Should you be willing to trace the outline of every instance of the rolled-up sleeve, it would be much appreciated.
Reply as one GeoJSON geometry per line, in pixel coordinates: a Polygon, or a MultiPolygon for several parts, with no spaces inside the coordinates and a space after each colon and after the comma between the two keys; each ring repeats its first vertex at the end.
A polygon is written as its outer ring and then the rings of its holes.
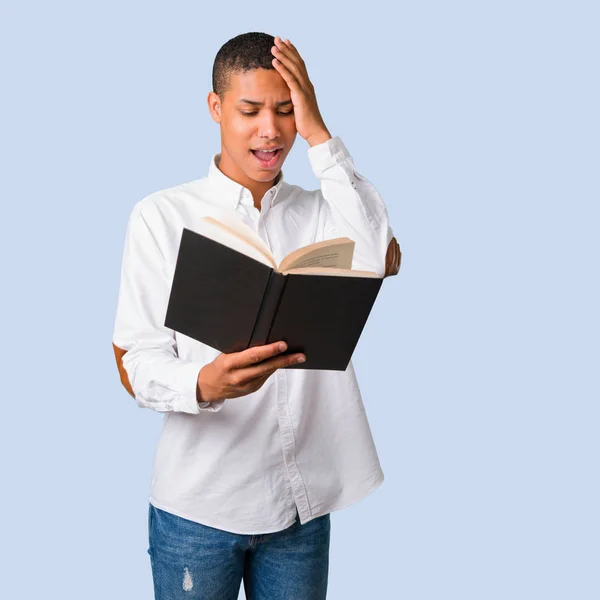
{"type": "Polygon", "coordinates": [[[170,285],[165,258],[145,218],[141,201],[134,206],[127,224],[113,337],[113,344],[127,351],[122,360],[138,406],[161,412],[181,412],[197,414],[201,411],[219,411],[225,400],[198,403],[196,396],[197,380],[199,372],[206,362],[185,360],[177,356],[177,345],[174,331],[165,327],[164,322],[170,291],[170,285]]]}
{"type": "Polygon", "coordinates": [[[385,273],[385,259],[389,243],[394,236],[390,223],[386,207],[376,188],[364,177],[355,170],[353,158],[338,135],[324,142],[308,148],[308,156],[313,172],[320,182],[320,192],[321,207],[318,226],[317,241],[339,237],[350,237],[355,243],[352,269],[373,271],[382,277],[385,273]]]}

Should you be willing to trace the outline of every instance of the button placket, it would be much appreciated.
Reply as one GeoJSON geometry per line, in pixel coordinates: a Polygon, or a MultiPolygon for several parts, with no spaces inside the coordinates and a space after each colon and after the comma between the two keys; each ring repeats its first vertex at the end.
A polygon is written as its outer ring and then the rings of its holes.
{"type": "Polygon", "coordinates": [[[292,491],[299,515],[304,520],[308,520],[312,514],[305,485],[295,460],[295,439],[287,394],[287,387],[286,374],[279,370],[276,372],[277,394],[277,408],[280,434],[283,452],[284,462],[288,476],[288,480],[291,485],[292,491]]]}

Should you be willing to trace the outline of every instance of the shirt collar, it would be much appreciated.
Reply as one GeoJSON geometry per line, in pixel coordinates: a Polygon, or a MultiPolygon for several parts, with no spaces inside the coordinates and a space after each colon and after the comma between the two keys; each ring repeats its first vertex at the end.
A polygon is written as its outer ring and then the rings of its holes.
{"type": "MultiPolygon", "coordinates": [[[[215,192],[218,194],[218,200],[233,209],[237,208],[238,204],[244,200],[250,204],[254,204],[250,190],[227,176],[217,167],[221,157],[221,153],[217,153],[212,156],[208,171],[208,179],[215,192]]],[[[277,196],[284,182],[284,176],[283,169],[280,169],[276,182],[265,194],[264,200],[267,204],[266,208],[269,208],[278,202],[277,196]]]]}

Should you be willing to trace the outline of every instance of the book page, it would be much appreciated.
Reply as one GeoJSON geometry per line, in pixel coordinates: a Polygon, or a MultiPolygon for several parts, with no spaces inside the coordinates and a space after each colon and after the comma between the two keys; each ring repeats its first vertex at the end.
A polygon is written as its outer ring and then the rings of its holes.
{"type": "Polygon", "coordinates": [[[238,233],[233,231],[227,226],[222,224],[211,217],[205,217],[200,220],[200,227],[196,228],[194,231],[243,254],[275,269],[277,268],[275,261],[272,257],[267,255],[261,250],[251,243],[244,237],[238,233]]]}
{"type": "Polygon", "coordinates": [[[303,268],[296,268],[288,270],[282,273],[283,275],[290,274],[321,275],[356,277],[363,277],[380,278],[375,272],[358,270],[320,267],[305,267],[303,268]]]}
{"type": "Polygon", "coordinates": [[[355,243],[351,238],[341,237],[308,245],[298,249],[287,255],[281,262],[279,266],[279,272],[287,271],[293,268],[310,267],[327,267],[351,269],[355,243]]]}
{"type": "Polygon", "coordinates": [[[222,215],[219,219],[209,216],[203,217],[202,220],[209,224],[237,237],[244,242],[251,245],[265,257],[270,262],[264,263],[276,269],[277,267],[275,260],[268,246],[256,232],[250,228],[247,224],[232,217],[227,217],[222,215]]]}

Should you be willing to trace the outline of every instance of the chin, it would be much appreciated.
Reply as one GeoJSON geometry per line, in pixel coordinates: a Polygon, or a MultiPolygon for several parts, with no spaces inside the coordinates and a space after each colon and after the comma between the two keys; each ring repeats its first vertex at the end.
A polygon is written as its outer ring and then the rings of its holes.
{"type": "Polygon", "coordinates": [[[279,171],[276,172],[274,171],[270,172],[262,172],[251,178],[262,183],[265,183],[271,181],[276,178],[279,173],[279,171]]]}

